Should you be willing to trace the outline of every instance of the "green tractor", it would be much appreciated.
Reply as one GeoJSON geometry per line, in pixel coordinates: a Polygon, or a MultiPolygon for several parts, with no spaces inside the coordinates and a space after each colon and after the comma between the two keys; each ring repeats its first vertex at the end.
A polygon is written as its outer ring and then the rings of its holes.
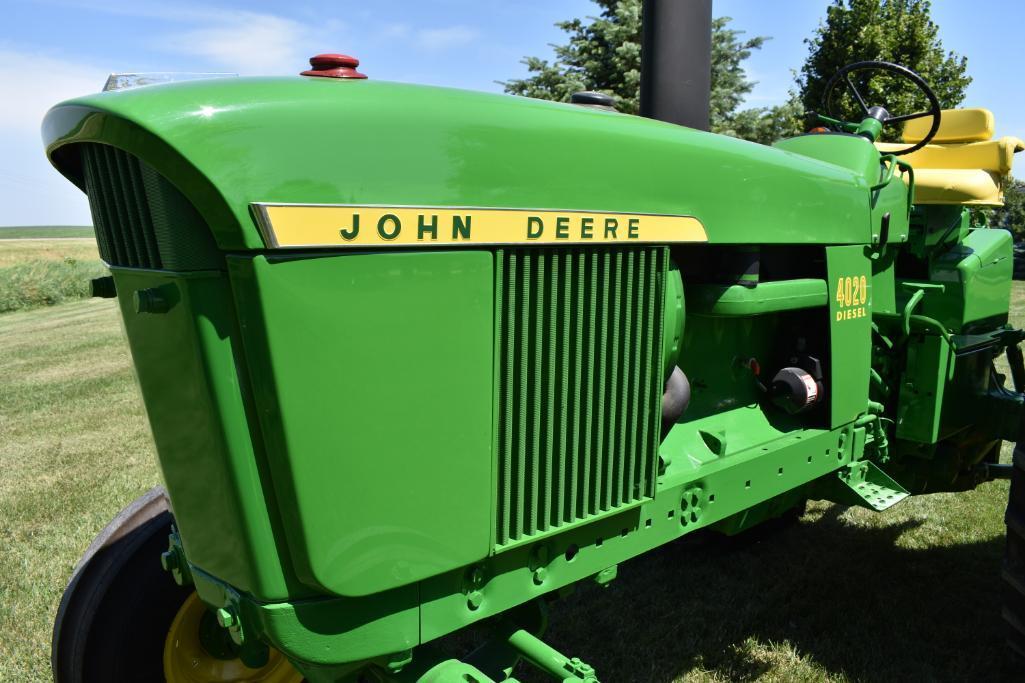
{"type": "Polygon", "coordinates": [[[601,94],[583,93],[570,104],[368,80],[351,57],[323,54],[299,77],[195,80],[111,91],[62,103],[45,116],[44,138],[51,163],[89,196],[99,248],[113,275],[94,286],[119,304],[166,484],[135,502],[101,533],[77,568],[61,602],[54,629],[53,668],[57,682],[382,681],[436,683],[511,681],[520,660],[561,681],[598,681],[594,669],[542,641],[547,610],[579,581],[613,582],[619,563],[703,529],[734,535],[818,498],[882,511],[912,494],[966,490],[992,478],[1010,478],[1005,616],[1012,648],[1025,655],[1025,451],[1000,465],[1001,442],[1020,440],[1025,409],[1024,332],[1008,326],[1012,235],[972,223],[971,207],[998,205],[1018,139],[993,140],[993,117],[985,110],[942,111],[929,86],[907,69],[881,62],[853,63],[832,80],[816,130],[767,147],[699,131],[707,123],[709,3],[655,0],[646,9],[644,117],[617,114],[601,94]],[[921,112],[892,112],[862,97],[857,84],[879,70],[905,80],[930,104],[921,112]],[[438,640],[472,627],[479,644],[455,657],[438,640]],[[1010,364],[1013,389],[993,367],[1003,354],[1010,364]],[[903,134],[902,143],[879,142],[887,127],[903,134]],[[677,25],[689,26],[696,40],[679,41],[677,25]],[[841,101],[854,102],[858,117],[843,116],[841,101]]]}

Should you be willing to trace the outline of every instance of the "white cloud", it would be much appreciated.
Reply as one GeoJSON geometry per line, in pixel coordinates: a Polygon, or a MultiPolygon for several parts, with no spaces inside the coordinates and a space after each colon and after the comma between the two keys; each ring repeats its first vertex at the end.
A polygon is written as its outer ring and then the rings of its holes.
{"type": "Polygon", "coordinates": [[[344,23],[332,17],[313,25],[275,14],[188,3],[161,3],[141,1],[117,4],[103,0],[64,0],[66,4],[93,11],[116,15],[158,20],[162,28],[168,24],[178,24],[182,29],[155,36],[154,49],[169,53],[199,57],[218,69],[225,69],[245,75],[294,74],[307,64],[309,46],[323,45],[346,28],[344,23]]]}
{"type": "Polygon", "coordinates": [[[40,136],[40,125],[47,110],[62,100],[99,91],[105,82],[108,72],[100,67],[76,61],[62,60],[48,55],[0,48],[0,90],[5,100],[0,109],[0,215],[0,225],[67,224],[86,224],[91,223],[85,196],[52,168],[46,159],[40,136]]]}
{"type": "Polygon", "coordinates": [[[209,23],[228,22],[241,15],[258,13],[219,7],[215,5],[196,4],[185,2],[150,2],[140,0],[130,3],[119,1],[110,2],[102,0],[49,0],[52,4],[72,7],[89,11],[120,16],[157,19],[162,21],[184,23],[209,23]]]}
{"type": "Polygon", "coordinates": [[[405,38],[410,34],[411,30],[409,24],[399,23],[385,25],[380,32],[381,39],[394,39],[405,38]]]}
{"type": "Polygon", "coordinates": [[[202,57],[222,67],[244,74],[291,73],[296,71],[296,67],[304,65],[308,56],[301,51],[302,46],[310,42],[315,32],[308,26],[292,20],[272,15],[248,12],[219,12],[205,17],[207,25],[164,37],[163,50],[202,57]]]}
{"type": "Polygon", "coordinates": [[[416,37],[416,45],[428,50],[443,50],[466,45],[476,40],[479,34],[476,29],[462,25],[433,29],[424,29],[417,32],[416,37]]]}
{"type": "Polygon", "coordinates": [[[37,134],[42,117],[51,106],[64,99],[100,91],[105,83],[108,72],[100,68],[36,53],[16,51],[0,48],[0,92],[6,101],[0,108],[0,131],[37,134]]]}

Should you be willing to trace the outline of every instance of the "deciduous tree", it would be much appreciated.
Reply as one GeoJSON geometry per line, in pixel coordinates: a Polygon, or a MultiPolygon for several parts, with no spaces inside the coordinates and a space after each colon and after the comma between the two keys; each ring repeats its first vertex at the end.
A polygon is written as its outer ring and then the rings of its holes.
{"type": "Polygon", "coordinates": [[[994,210],[988,218],[988,224],[992,227],[1003,228],[1012,232],[1016,241],[1025,240],[1025,181],[1019,180],[1009,176],[1005,181],[1004,190],[1004,206],[994,210]]]}
{"type": "MultiPolygon", "coordinates": [[[[938,25],[932,20],[929,0],[833,0],[814,35],[805,41],[809,48],[809,54],[797,78],[801,102],[807,111],[821,111],[821,100],[826,83],[840,68],[853,62],[875,60],[893,62],[917,72],[934,91],[943,108],[953,108],[962,102],[971,79],[967,74],[967,59],[952,51],[945,51],[938,34],[938,25]]],[[[926,100],[905,80],[882,76],[870,79],[864,88],[855,81],[869,105],[882,105],[895,114],[925,110],[926,100]]],[[[847,117],[856,120],[861,117],[854,112],[853,101],[847,99],[847,117]]],[[[890,135],[900,135],[898,129],[890,135]]]]}
{"type": "MultiPolygon", "coordinates": [[[[741,102],[754,86],[743,68],[744,61],[769,38],[762,36],[744,38],[744,32],[730,27],[731,18],[721,17],[713,20],[710,108],[711,130],[767,144],[802,131],[805,111],[818,111],[825,82],[841,67],[854,61],[881,60],[902,64],[919,73],[935,91],[943,108],[959,105],[971,80],[966,74],[967,58],[944,50],[927,0],[833,0],[814,35],[806,41],[810,52],[796,79],[797,90],[782,105],[766,108],[740,109],[741,102]]],[[[596,16],[557,23],[569,36],[567,44],[553,45],[555,61],[530,56],[522,60],[531,75],[501,83],[508,93],[566,102],[575,91],[597,90],[614,96],[618,110],[628,113],[638,112],[641,59],[641,0],[594,0],[601,12],[596,16]]],[[[882,104],[898,114],[922,110],[925,104],[905,82],[875,77],[864,91],[872,104],[882,104]]],[[[899,135],[899,131],[888,131],[889,136],[899,135]]],[[[857,118],[853,110],[847,115],[857,118]]]]}

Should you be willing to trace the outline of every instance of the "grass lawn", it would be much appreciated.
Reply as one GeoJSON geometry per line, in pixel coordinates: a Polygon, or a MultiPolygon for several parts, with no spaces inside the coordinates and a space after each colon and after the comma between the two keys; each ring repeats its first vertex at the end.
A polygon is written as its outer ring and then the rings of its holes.
{"type": "MultiPolygon", "coordinates": [[[[589,584],[553,607],[548,639],[558,648],[595,666],[605,683],[696,681],[1000,681],[1003,653],[999,597],[1006,482],[992,482],[971,493],[935,495],[911,499],[882,514],[814,502],[801,523],[744,544],[678,542],[620,566],[619,578],[605,589],[589,584]]],[[[94,535],[124,505],[159,481],[151,442],[113,301],[88,300],[0,316],[0,582],[0,681],[49,681],[49,640],[55,609],[73,566],[94,535]]],[[[1014,323],[1025,324],[1025,284],[1015,283],[1014,323]]]]}
{"type": "Polygon", "coordinates": [[[0,226],[0,239],[10,239],[43,238],[47,239],[58,238],[94,238],[93,228],[89,226],[0,226]]]}
{"type": "Polygon", "coordinates": [[[115,305],[111,300],[85,300],[37,310],[0,315],[0,548],[0,682],[52,681],[49,669],[50,631],[60,594],[79,556],[97,533],[124,505],[158,481],[152,445],[115,305]]]}

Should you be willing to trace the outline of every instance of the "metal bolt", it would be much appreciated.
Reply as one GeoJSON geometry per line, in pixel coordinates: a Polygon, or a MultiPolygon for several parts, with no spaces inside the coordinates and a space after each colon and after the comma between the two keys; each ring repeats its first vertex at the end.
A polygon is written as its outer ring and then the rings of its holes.
{"type": "Polygon", "coordinates": [[[216,612],[216,617],[219,625],[224,628],[231,628],[237,625],[237,616],[228,608],[219,608],[216,612]]]}
{"type": "Polygon", "coordinates": [[[577,667],[578,672],[584,675],[590,675],[594,673],[594,668],[590,665],[583,662],[578,658],[574,658],[575,663],[577,667]]]}
{"type": "Polygon", "coordinates": [[[413,650],[406,650],[401,652],[395,653],[390,656],[387,662],[388,670],[394,673],[401,672],[405,666],[412,662],[413,656],[413,650]]]}
{"type": "Polygon", "coordinates": [[[472,591],[468,596],[467,600],[468,608],[472,610],[475,610],[479,608],[483,601],[483,593],[479,591],[472,591]]]}
{"type": "Polygon", "coordinates": [[[543,567],[538,567],[533,573],[533,580],[535,584],[540,585],[545,581],[547,574],[547,570],[543,567]]]}
{"type": "Polygon", "coordinates": [[[594,580],[600,585],[606,585],[617,577],[618,569],[617,564],[602,570],[595,575],[594,580]]]}
{"type": "Polygon", "coordinates": [[[484,570],[480,567],[475,567],[472,572],[471,577],[471,581],[474,587],[481,587],[484,583],[484,570]]]}

